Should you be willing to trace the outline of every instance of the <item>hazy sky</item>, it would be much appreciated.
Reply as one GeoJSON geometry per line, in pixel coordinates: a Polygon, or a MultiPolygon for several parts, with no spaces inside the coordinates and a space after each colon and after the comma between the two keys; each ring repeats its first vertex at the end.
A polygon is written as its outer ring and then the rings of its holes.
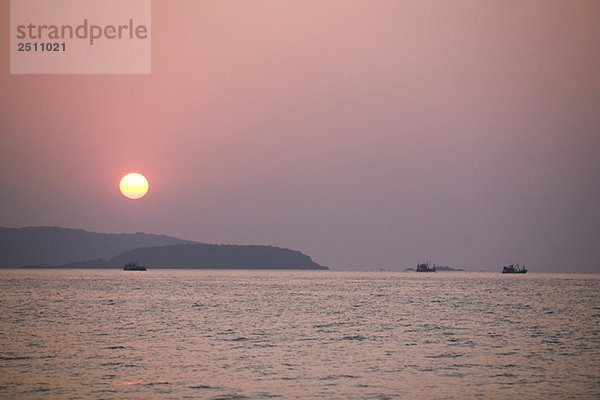
{"type": "Polygon", "coordinates": [[[600,1],[506,1],[376,1],[280,1],[152,1],[152,74],[148,76],[72,75],[9,75],[9,1],[1,0],[0,77],[0,226],[53,225],[108,232],[153,232],[212,243],[269,244],[302,250],[327,267],[405,267],[422,260],[475,270],[500,270],[505,263],[526,263],[532,271],[600,271],[600,1]],[[136,170],[148,176],[151,191],[141,200],[126,200],[117,189],[122,174],[136,170]]]}

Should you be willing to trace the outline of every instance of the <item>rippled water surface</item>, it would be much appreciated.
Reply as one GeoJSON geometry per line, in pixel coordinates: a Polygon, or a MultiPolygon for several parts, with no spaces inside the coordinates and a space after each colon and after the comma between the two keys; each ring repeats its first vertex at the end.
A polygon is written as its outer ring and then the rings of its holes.
{"type": "Polygon", "coordinates": [[[528,274],[523,276],[482,273],[419,273],[357,272],[151,270],[143,273],[111,270],[0,270],[0,398],[65,398],[120,399],[164,398],[237,399],[287,398],[364,399],[413,398],[600,398],[600,275],[528,274]]]}

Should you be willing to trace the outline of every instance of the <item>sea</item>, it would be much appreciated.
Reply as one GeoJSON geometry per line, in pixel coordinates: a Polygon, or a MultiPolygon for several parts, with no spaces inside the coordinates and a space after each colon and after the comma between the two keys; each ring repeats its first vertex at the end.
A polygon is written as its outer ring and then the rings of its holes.
{"type": "Polygon", "coordinates": [[[525,275],[504,275],[500,273],[452,272],[423,273],[407,272],[155,270],[128,272],[117,270],[12,270],[0,270],[0,398],[15,399],[384,399],[600,399],[600,274],[556,274],[531,272],[525,275]]]}

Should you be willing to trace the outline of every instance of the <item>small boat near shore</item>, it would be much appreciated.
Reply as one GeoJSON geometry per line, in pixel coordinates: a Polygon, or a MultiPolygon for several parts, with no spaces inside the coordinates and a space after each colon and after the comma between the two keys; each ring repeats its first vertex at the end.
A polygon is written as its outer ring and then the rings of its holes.
{"type": "Polygon", "coordinates": [[[418,263],[416,268],[416,272],[436,272],[436,268],[435,263],[432,267],[429,261],[425,263],[418,263]]]}
{"type": "Polygon", "coordinates": [[[525,267],[525,265],[521,266],[518,265],[520,264],[512,265],[512,264],[508,266],[503,266],[502,274],[524,274],[528,271],[525,267]]]}
{"type": "Polygon", "coordinates": [[[122,269],[125,271],[145,271],[148,269],[143,265],[141,265],[136,262],[130,262],[126,264],[125,264],[122,269]]]}

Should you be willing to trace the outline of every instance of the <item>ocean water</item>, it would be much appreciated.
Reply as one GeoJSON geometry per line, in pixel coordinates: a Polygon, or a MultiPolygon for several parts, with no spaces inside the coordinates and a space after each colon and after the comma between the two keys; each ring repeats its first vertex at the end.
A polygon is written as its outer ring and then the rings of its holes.
{"type": "Polygon", "coordinates": [[[115,270],[0,270],[0,398],[63,399],[296,399],[462,399],[466,398],[499,399],[600,399],[600,275],[550,274],[504,275],[497,273],[440,272],[433,274],[379,272],[155,270],[140,273],[115,270]]]}

